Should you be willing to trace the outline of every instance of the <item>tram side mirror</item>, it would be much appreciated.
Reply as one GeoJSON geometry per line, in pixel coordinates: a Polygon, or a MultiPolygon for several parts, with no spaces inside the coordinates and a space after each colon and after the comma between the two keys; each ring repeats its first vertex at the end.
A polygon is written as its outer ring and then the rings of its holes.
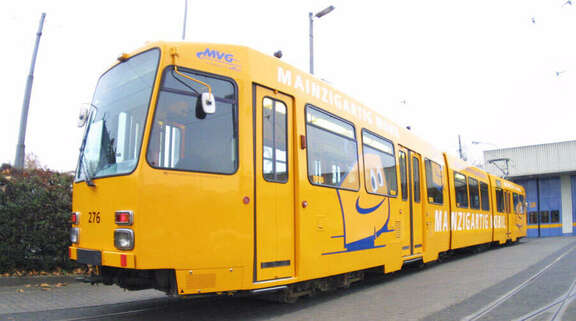
{"type": "Polygon", "coordinates": [[[215,98],[213,94],[208,92],[205,92],[201,94],[201,99],[202,111],[206,114],[213,114],[217,111],[216,110],[215,98]]]}
{"type": "Polygon", "coordinates": [[[80,128],[84,127],[86,125],[89,115],[89,108],[85,107],[87,106],[82,106],[79,113],[77,121],[77,126],[80,128]]]}

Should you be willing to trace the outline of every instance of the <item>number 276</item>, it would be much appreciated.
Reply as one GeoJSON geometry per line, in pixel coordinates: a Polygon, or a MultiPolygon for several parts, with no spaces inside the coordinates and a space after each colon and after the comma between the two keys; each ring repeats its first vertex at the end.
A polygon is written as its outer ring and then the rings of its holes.
{"type": "Polygon", "coordinates": [[[99,224],[101,220],[100,216],[100,212],[89,212],[89,223],[97,223],[99,224]]]}

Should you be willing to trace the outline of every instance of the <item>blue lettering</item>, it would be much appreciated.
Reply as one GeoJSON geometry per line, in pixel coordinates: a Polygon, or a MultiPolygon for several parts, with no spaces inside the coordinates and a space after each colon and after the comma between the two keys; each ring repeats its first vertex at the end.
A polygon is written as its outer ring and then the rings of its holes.
{"type": "Polygon", "coordinates": [[[234,55],[232,54],[228,54],[224,52],[220,52],[216,50],[211,50],[207,47],[204,51],[198,52],[197,53],[197,57],[202,59],[203,57],[207,57],[219,60],[224,60],[230,63],[234,62],[234,55]]]}

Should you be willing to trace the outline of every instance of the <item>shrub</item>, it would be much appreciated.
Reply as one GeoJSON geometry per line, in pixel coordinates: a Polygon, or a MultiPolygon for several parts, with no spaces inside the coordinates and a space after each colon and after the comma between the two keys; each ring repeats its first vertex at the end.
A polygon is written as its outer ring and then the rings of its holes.
{"type": "Polygon", "coordinates": [[[78,266],[68,259],[68,254],[71,205],[71,186],[73,179],[71,175],[59,173],[44,169],[29,169],[19,170],[12,168],[8,165],[3,165],[0,169],[0,273],[12,273],[18,271],[51,271],[63,269],[72,269],[78,266]]]}

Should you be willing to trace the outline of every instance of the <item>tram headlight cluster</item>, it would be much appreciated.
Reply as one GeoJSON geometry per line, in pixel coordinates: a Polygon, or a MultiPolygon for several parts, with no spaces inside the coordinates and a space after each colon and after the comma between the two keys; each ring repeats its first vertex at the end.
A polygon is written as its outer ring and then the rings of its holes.
{"type": "Polygon", "coordinates": [[[133,230],[129,229],[116,229],[114,232],[114,244],[117,249],[122,250],[132,250],[134,247],[134,234],[133,230]]]}

